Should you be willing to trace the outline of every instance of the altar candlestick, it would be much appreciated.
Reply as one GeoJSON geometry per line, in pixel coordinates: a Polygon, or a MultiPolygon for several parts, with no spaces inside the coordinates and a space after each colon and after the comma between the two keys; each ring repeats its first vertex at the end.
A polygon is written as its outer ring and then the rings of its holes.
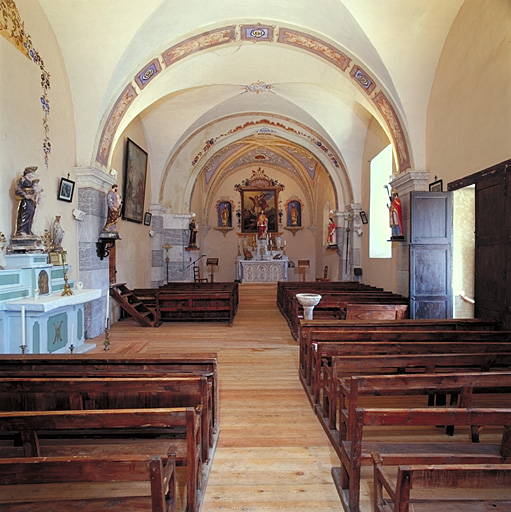
{"type": "Polygon", "coordinates": [[[106,310],[105,323],[105,327],[108,328],[108,320],[110,315],[109,306],[109,287],[107,288],[106,301],[106,310]]]}
{"type": "Polygon", "coordinates": [[[25,324],[25,306],[21,306],[21,331],[22,345],[23,347],[26,346],[25,324]]]}

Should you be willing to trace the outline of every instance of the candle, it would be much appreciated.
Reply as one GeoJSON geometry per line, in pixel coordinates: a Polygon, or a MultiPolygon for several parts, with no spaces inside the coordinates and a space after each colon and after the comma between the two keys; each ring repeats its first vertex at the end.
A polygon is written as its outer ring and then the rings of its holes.
{"type": "Polygon", "coordinates": [[[26,346],[25,326],[25,306],[21,306],[21,330],[22,346],[26,346]]]}

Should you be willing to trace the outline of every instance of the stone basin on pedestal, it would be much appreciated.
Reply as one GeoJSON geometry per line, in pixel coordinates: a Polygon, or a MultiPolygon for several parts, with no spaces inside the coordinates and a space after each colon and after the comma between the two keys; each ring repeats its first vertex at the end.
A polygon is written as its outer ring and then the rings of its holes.
{"type": "Polygon", "coordinates": [[[304,320],[313,320],[313,311],[314,307],[318,304],[322,297],[322,296],[318,294],[306,293],[300,293],[296,294],[296,298],[303,307],[304,311],[304,320]]]}

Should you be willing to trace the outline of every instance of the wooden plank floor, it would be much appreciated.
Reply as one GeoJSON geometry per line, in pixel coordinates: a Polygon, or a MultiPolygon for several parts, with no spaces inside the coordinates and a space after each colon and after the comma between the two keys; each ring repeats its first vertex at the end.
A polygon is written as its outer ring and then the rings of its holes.
{"type": "MultiPolygon", "coordinates": [[[[110,353],[127,355],[136,353],[169,354],[181,352],[217,352],[219,361],[220,401],[220,435],[201,511],[245,511],[249,512],[270,511],[340,511],[342,507],[331,477],[331,468],[338,465],[338,459],[311,408],[298,377],[298,346],[291,336],[288,325],[276,307],[276,286],[265,284],[241,284],[240,289],[240,305],[232,328],[223,322],[165,323],[159,328],[141,328],[130,319],[112,325],[110,340],[110,353]]],[[[363,492],[362,512],[371,511],[368,493],[363,492]]],[[[97,345],[95,352],[103,351],[103,338],[92,339],[97,345]]]]}

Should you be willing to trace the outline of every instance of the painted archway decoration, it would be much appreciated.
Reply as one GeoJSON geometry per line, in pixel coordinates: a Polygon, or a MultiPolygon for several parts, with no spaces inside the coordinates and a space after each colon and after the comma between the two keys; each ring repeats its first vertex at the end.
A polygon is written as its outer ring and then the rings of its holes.
{"type": "MultiPolygon", "coordinates": [[[[314,36],[284,27],[277,29],[269,25],[255,24],[248,27],[257,27],[257,31],[247,30],[246,25],[240,25],[239,29],[234,25],[223,27],[193,36],[165,50],[158,58],[154,58],[135,75],[132,82],[126,86],[114,104],[106,119],[98,145],[96,156],[97,162],[107,167],[114,137],[122,119],[138,94],[166,68],[181,60],[194,54],[217,46],[237,42],[256,42],[262,40],[279,44],[290,45],[311,53],[331,63],[344,73],[348,73],[353,80],[371,99],[379,111],[393,140],[399,172],[405,172],[411,166],[407,140],[398,115],[394,106],[381,87],[360,65],[337,48],[314,36]],[[264,38],[259,39],[255,34],[267,34],[264,38]]],[[[216,140],[207,140],[204,146],[205,151],[214,144],[216,140]]]]}

